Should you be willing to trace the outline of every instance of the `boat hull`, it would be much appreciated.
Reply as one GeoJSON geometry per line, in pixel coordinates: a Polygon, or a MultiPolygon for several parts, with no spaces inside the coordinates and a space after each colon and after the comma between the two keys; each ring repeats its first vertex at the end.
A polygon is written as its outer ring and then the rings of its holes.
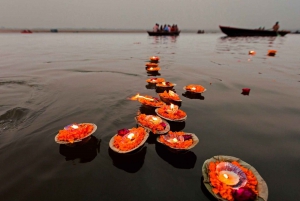
{"type": "Polygon", "coordinates": [[[150,35],[148,36],[178,36],[180,33],[180,31],[176,32],[154,32],[148,31],[146,32],[150,35]]]}
{"type": "Polygon", "coordinates": [[[279,36],[284,36],[289,33],[291,32],[289,31],[275,31],[265,30],[251,29],[247,29],[235,28],[231,27],[219,26],[222,32],[228,36],[232,37],[241,36],[279,36]]]}

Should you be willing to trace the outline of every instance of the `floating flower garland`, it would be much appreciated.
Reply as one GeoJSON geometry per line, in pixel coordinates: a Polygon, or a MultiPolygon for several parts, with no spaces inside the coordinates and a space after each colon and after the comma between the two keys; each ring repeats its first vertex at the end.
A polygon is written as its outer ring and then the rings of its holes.
{"type": "Polygon", "coordinates": [[[72,143],[80,141],[88,136],[97,129],[96,125],[88,123],[82,123],[80,124],[72,124],[67,126],[62,130],[60,130],[58,134],[55,137],[56,142],[59,143],[72,143]]]}
{"type": "Polygon", "coordinates": [[[164,144],[172,148],[179,149],[186,149],[190,148],[193,144],[193,139],[191,134],[186,134],[186,133],[181,131],[179,132],[175,132],[169,131],[167,135],[163,135],[159,136],[159,141],[164,144]]]}
{"type": "Polygon", "coordinates": [[[145,129],[143,127],[139,127],[137,128],[127,129],[123,129],[118,131],[118,134],[113,137],[113,147],[121,151],[130,151],[141,145],[145,138],[147,133],[145,129]]]}
{"type": "Polygon", "coordinates": [[[159,93],[159,97],[160,96],[163,98],[172,100],[176,101],[180,101],[181,100],[179,96],[179,95],[174,92],[170,90],[169,92],[165,91],[163,93],[159,93]]]}
{"type": "Polygon", "coordinates": [[[146,80],[146,82],[154,84],[163,82],[166,80],[163,78],[150,78],[146,80]]]}
{"type": "MultiPolygon", "coordinates": [[[[226,184],[221,181],[218,177],[219,176],[217,171],[216,170],[217,165],[221,162],[218,161],[216,162],[210,162],[208,166],[209,171],[208,176],[209,174],[209,180],[212,187],[212,191],[216,194],[229,201],[235,201],[234,197],[237,191],[233,189],[232,186],[226,184]]],[[[245,168],[236,161],[231,162],[231,163],[241,169],[245,174],[247,178],[247,182],[245,186],[242,188],[248,189],[253,192],[256,196],[254,197],[256,198],[258,194],[257,186],[258,182],[256,178],[253,173],[249,169],[245,168]]]]}
{"type": "Polygon", "coordinates": [[[190,92],[198,93],[202,93],[206,91],[206,90],[203,86],[194,84],[192,84],[185,86],[184,89],[190,92]]]}
{"type": "Polygon", "coordinates": [[[174,121],[179,120],[185,120],[186,116],[187,116],[185,112],[179,109],[178,110],[178,106],[172,104],[170,105],[165,105],[157,109],[156,110],[157,114],[167,119],[174,120],[174,121]]]}
{"type": "Polygon", "coordinates": [[[139,124],[140,124],[144,127],[146,127],[150,129],[154,134],[158,132],[159,134],[162,131],[166,130],[168,127],[167,133],[169,129],[169,127],[168,123],[163,121],[160,117],[151,115],[139,114],[136,118],[139,124]]]}

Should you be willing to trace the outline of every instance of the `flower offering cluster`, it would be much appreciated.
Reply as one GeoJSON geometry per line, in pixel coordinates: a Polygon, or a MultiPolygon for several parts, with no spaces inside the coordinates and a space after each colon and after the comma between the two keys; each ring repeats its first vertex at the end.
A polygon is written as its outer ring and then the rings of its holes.
{"type": "Polygon", "coordinates": [[[146,96],[139,98],[138,101],[142,104],[155,107],[163,107],[161,106],[165,105],[165,103],[161,101],[157,98],[156,98],[146,95],[146,96]]]}
{"type": "Polygon", "coordinates": [[[84,124],[76,124],[70,125],[59,131],[57,138],[60,141],[64,141],[72,143],[77,140],[85,138],[85,137],[93,131],[94,127],[94,126],[90,124],[86,124],[82,123],[84,124]]]}
{"type": "Polygon", "coordinates": [[[186,90],[192,92],[201,93],[205,91],[206,90],[203,86],[199,85],[192,84],[188,85],[185,87],[186,90]]]}
{"type": "Polygon", "coordinates": [[[187,116],[185,112],[179,109],[178,110],[178,106],[173,106],[171,103],[171,106],[167,105],[166,105],[162,107],[158,108],[158,114],[164,117],[169,119],[176,120],[181,119],[187,116]],[[173,108],[171,107],[172,105],[173,107],[173,108]]]}
{"type": "Polygon", "coordinates": [[[151,115],[140,114],[137,118],[138,122],[145,127],[150,128],[153,133],[156,133],[158,131],[163,131],[166,127],[167,125],[163,122],[162,121],[160,117],[156,116],[155,117],[151,115]],[[152,119],[155,118],[154,120],[152,119]]]}
{"type": "Polygon", "coordinates": [[[139,127],[137,128],[127,129],[123,129],[119,130],[117,135],[114,138],[113,146],[118,149],[122,151],[128,151],[133,149],[138,146],[142,142],[145,137],[146,133],[145,129],[143,127],[139,127]]]}
{"type": "MultiPolygon", "coordinates": [[[[218,174],[216,170],[217,165],[221,162],[210,162],[208,167],[209,171],[209,180],[212,187],[212,191],[217,195],[219,195],[223,198],[229,201],[237,201],[238,199],[236,198],[239,193],[239,189],[237,190],[233,189],[231,186],[224,183],[219,180],[218,175],[218,174]]],[[[253,199],[253,194],[255,194],[254,198],[256,198],[258,194],[257,187],[258,182],[256,178],[253,173],[249,169],[245,168],[238,163],[237,161],[233,161],[232,164],[240,168],[245,174],[247,178],[247,182],[243,189],[245,189],[249,192],[253,192],[248,194],[249,195],[247,199],[245,199],[245,201],[249,200],[249,201],[253,199]]]]}
{"type": "Polygon", "coordinates": [[[163,78],[152,78],[145,80],[149,83],[153,83],[154,84],[163,82],[166,80],[163,78]]]}
{"type": "Polygon", "coordinates": [[[169,92],[165,91],[163,93],[159,93],[159,95],[163,98],[164,98],[172,100],[179,101],[180,99],[179,95],[174,92],[170,90],[169,92]]]}
{"type": "Polygon", "coordinates": [[[147,67],[146,70],[152,72],[159,71],[160,69],[160,67],[158,66],[154,67],[147,67]]]}
{"type": "Polygon", "coordinates": [[[181,149],[186,149],[190,147],[193,143],[193,140],[191,135],[188,135],[181,131],[182,132],[176,132],[168,131],[170,132],[166,135],[161,135],[159,138],[161,142],[172,148],[181,149]]]}

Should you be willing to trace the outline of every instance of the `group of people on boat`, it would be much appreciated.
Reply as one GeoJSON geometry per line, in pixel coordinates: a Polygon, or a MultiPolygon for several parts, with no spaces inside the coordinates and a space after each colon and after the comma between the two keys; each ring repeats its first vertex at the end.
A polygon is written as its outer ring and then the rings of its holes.
{"type": "Polygon", "coordinates": [[[164,27],[162,24],[160,27],[158,23],[156,23],[153,28],[153,32],[178,32],[179,30],[177,24],[173,24],[172,26],[170,25],[166,25],[165,23],[164,27]]]}

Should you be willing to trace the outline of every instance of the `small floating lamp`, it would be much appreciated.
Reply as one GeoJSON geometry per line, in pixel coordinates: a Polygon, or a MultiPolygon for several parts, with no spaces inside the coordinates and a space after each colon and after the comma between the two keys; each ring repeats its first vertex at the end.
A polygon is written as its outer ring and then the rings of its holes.
{"type": "Polygon", "coordinates": [[[255,55],[257,53],[255,51],[251,50],[249,51],[249,55],[255,55]]]}
{"type": "Polygon", "coordinates": [[[275,56],[277,52],[277,50],[268,50],[268,56],[275,56]]]}

